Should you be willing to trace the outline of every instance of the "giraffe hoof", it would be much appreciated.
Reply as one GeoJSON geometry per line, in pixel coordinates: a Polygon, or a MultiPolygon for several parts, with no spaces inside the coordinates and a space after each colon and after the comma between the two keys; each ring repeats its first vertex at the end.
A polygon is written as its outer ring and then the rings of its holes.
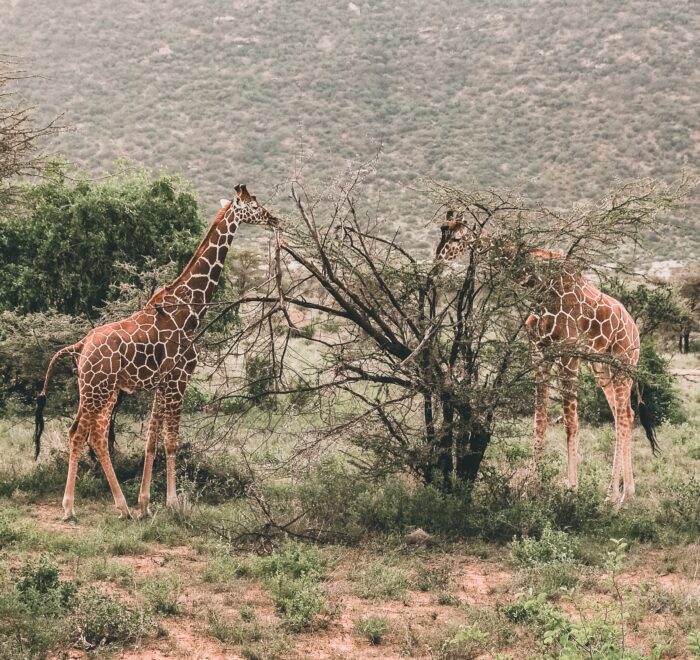
{"type": "Polygon", "coordinates": [[[180,511],[180,504],[178,498],[173,498],[175,499],[171,499],[167,500],[166,504],[167,508],[171,510],[172,512],[176,513],[180,511]]]}
{"type": "Polygon", "coordinates": [[[150,517],[151,515],[150,509],[147,505],[146,507],[139,507],[134,509],[132,513],[133,517],[137,520],[142,520],[150,517]]]}
{"type": "Polygon", "coordinates": [[[132,515],[129,509],[128,508],[125,510],[120,510],[119,514],[118,519],[122,520],[125,519],[132,519],[132,515]]]}
{"type": "Polygon", "coordinates": [[[78,518],[76,517],[75,513],[71,513],[69,514],[65,514],[62,519],[63,522],[67,522],[76,523],[78,522],[78,518]]]}

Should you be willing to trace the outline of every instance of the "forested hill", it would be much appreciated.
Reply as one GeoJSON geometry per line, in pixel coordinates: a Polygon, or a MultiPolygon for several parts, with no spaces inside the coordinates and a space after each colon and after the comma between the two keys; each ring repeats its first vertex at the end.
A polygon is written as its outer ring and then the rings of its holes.
{"type": "MultiPolygon", "coordinates": [[[[23,92],[45,117],[63,112],[75,131],[63,135],[54,150],[96,174],[121,155],[155,168],[165,167],[192,180],[208,209],[238,181],[249,181],[253,190],[266,197],[304,162],[306,176],[320,181],[342,172],[347,163],[368,160],[382,147],[370,190],[380,213],[407,223],[407,232],[417,243],[436,240],[425,228],[429,205],[411,190],[425,176],[465,186],[515,187],[548,205],[560,206],[602,194],[614,180],[647,173],[669,179],[677,176],[684,164],[700,168],[700,7],[695,0],[548,1],[518,0],[409,0],[401,2],[242,0],[83,1],[4,0],[0,28],[0,50],[22,57],[24,67],[44,77],[23,83],[23,92]]],[[[656,256],[693,257],[700,253],[700,224],[692,217],[694,204],[676,219],[685,226],[654,246],[656,256]],[[676,241],[680,235],[685,243],[681,255],[676,241]]]]}

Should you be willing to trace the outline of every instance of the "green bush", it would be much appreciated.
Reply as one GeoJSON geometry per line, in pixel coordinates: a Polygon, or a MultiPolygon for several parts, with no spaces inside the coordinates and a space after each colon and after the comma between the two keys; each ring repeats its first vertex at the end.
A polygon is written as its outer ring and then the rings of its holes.
{"type": "Polygon", "coordinates": [[[404,569],[388,564],[382,560],[374,560],[359,566],[351,572],[350,578],[353,582],[353,592],[359,597],[367,599],[385,599],[399,600],[403,598],[408,587],[409,583],[408,575],[404,569]]]}
{"type": "Polygon", "coordinates": [[[183,266],[198,243],[203,224],[198,214],[196,198],[179,179],[167,175],[154,179],[144,170],[119,168],[115,175],[99,182],[77,181],[67,176],[64,166],[56,164],[47,169],[47,176],[37,185],[26,188],[26,203],[30,211],[29,217],[19,216],[0,223],[0,263],[5,264],[0,274],[0,310],[15,310],[26,313],[55,309],[64,314],[92,316],[109,298],[111,285],[125,275],[118,264],[127,263],[141,270],[154,258],[157,266],[173,261],[183,266]]]}
{"type": "Polygon", "coordinates": [[[73,640],[81,642],[92,648],[113,644],[127,644],[132,643],[152,634],[155,630],[154,622],[145,609],[138,607],[130,607],[114,596],[103,593],[96,589],[92,588],[80,595],[73,617],[73,640]]]}
{"type": "Polygon", "coordinates": [[[580,572],[580,566],[575,562],[578,551],[578,544],[576,540],[564,531],[557,531],[546,525],[539,539],[525,537],[520,540],[514,539],[511,545],[511,556],[524,570],[523,581],[528,588],[535,593],[542,593],[553,596],[562,590],[572,588],[578,583],[580,572]]]}
{"type": "MultiPolygon", "coordinates": [[[[654,426],[659,426],[666,422],[680,424],[687,420],[687,414],[682,403],[676,382],[671,373],[667,362],[659,353],[652,339],[648,338],[642,342],[638,370],[642,398],[654,426]]],[[[582,420],[591,424],[611,423],[614,418],[602,390],[598,387],[592,374],[588,369],[582,369],[579,380],[579,415],[582,420]]],[[[637,388],[633,385],[632,396],[633,409],[637,410],[637,388]]]]}
{"type": "Polygon", "coordinates": [[[21,527],[16,522],[7,512],[2,512],[0,515],[0,549],[13,545],[23,539],[25,534],[21,527]]]}
{"type": "Polygon", "coordinates": [[[279,499],[281,507],[288,507],[290,501],[298,501],[299,510],[307,511],[306,522],[348,541],[360,539],[363,535],[375,533],[402,535],[418,527],[430,533],[453,539],[469,537],[481,538],[486,541],[510,541],[514,534],[539,537],[547,525],[553,529],[565,527],[577,532],[598,531],[611,524],[615,514],[604,500],[604,491],[597,482],[585,479],[575,494],[559,483],[557,467],[544,464],[542,471],[542,485],[536,498],[524,498],[511,490],[507,477],[486,465],[473,491],[457,490],[447,493],[431,485],[419,485],[410,489],[401,478],[389,477],[379,479],[359,478],[356,470],[337,461],[328,460],[316,467],[309,477],[297,486],[280,489],[274,496],[279,499]]]}
{"type": "Polygon", "coordinates": [[[60,621],[52,617],[43,616],[32,611],[20,600],[18,591],[0,593],[0,657],[15,660],[20,660],[46,657],[50,650],[59,646],[66,640],[63,628],[60,621]]]}
{"type": "Polygon", "coordinates": [[[25,563],[21,568],[19,578],[15,584],[9,583],[0,586],[0,658],[28,658],[45,657],[49,650],[66,644],[69,640],[64,618],[70,615],[77,602],[77,586],[73,582],[60,580],[58,567],[43,556],[36,560],[25,563]]]}
{"type": "Polygon", "coordinates": [[[679,483],[674,483],[669,486],[670,495],[662,500],[662,509],[664,517],[666,523],[677,531],[684,531],[692,538],[696,538],[700,531],[700,477],[693,475],[686,481],[679,483]]]}
{"type": "Polygon", "coordinates": [[[276,549],[269,555],[258,560],[256,571],[261,577],[272,577],[276,575],[283,574],[296,579],[306,577],[317,580],[322,578],[327,570],[325,561],[316,547],[295,541],[291,541],[276,549]]]}
{"type": "Polygon", "coordinates": [[[483,655],[489,638],[488,634],[481,630],[478,624],[472,623],[473,624],[463,625],[458,627],[449,633],[440,646],[440,657],[452,660],[471,660],[483,655]]]}
{"type": "Polygon", "coordinates": [[[578,545],[575,539],[565,532],[553,530],[549,525],[543,531],[541,537],[537,539],[526,536],[520,540],[514,539],[511,545],[511,556],[522,567],[530,568],[549,563],[574,562],[578,545]]]}
{"type": "Polygon", "coordinates": [[[278,574],[265,580],[265,584],[272,597],[276,608],[284,620],[285,627],[292,632],[299,632],[309,627],[313,622],[317,614],[322,611],[326,604],[326,598],[322,589],[316,580],[309,576],[295,578],[285,574],[278,574]]]}
{"type": "Polygon", "coordinates": [[[156,613],[168,615],[174,615],[180,612],[179,600],[181,589],[181,583],[179,577],[173,575],[157,578],[149,581],[144,585],[143,592],[152,608],[156,613]]]}
{"type": "Polygon", "coordinates": [[[72,582],[63,582],[59,580],[59,572],[57,566],[49,561],[46,557],[42,556],[35,562],[30,562],[24,565],[21,570],[21,578],[17,585],[20,599],[32,612],[53,616],[57,616],[63,613],[64,609],[70,607],[77,590],[76,585],[72,582]]]}
{"type": "Polygon", "coordinates": [[[313,622],[317,614],[322,611],[326,604],[325,594],[319,583],[324,578],[326,570],[325,562],[315,547],[297,542],[289,542],[265,557],[259,559],[255,567],[256,573],[261,577],[275,604],[277,610],[283,618],[287,629],[293,632],[298,632],[309,627],[313,622]]]}
{"type": "Polygon", "coordinates": [[[377,616],[363,617],[357,620],[354,626],[354,630],[356,634],[368,639],[372,645],[377,645],[381,644],[382,639],[388,631],[389,625],[385,617],[377,616]]]}
{"type": "MultiPolygon", "coordinates": [[[[185,482],[191,487],[197,500],[212,504],[220,503],[242,495],[249,481],[239,470],[233,458],[226,454],[201,456],[192,443],[183,442],[178,452],[177,470],[180,483],[185,482]]],[[[54,450],[47,459],[39,462],[28,472],[6,474],[0,473],[0,495],[11,496],[17,490],[36,496],[60,495],[64,492],[67,469],[67,453],[54,450]]],[[[117,450],[113,461],[115,472],[127,499],[136,500],[139,494],[143,468],[144,453],[123,453],[117,450]]],[[[111,491],[101,468],[84,454],[79,463],[76,490],[78,496],[92,499],[111,496],[111,491]]],[[[165,452],[161,451],[155,457],[151,487],[152,501],[165,500],[166,486],[165,452]]],[[[151,534],[168,533],[166,527],[155,527],[151,534]]],[[[149,540],[161,540],[154,537],[149,540]]]]}

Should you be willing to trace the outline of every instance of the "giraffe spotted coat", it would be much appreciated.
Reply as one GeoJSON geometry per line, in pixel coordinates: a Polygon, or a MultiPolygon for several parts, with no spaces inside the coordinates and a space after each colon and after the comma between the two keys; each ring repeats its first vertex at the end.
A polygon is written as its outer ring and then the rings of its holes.
{"type": "Polygon", "coordinates": [[[197,364],[196,335],[220,277],[226,256],[240,222],[276,226],[278,221],[251,196],[244,185],[239,185],[233,200],[222,200],[222,209],[181,274],[154,294],[142,309],[125,319],[93,329],[80,341],[57,352],[50,362],[38,401],[36,444],[38,454],[43,420],[41,414],[51,373],[56,360],[66,355],[76,356],[79,391],[79,408],[69,434],[69,464],[63,506],[66,519],[74,517],[74,492],[79,457],[85,442],[89,443],[104,471],[121,517],[129,517],[130,512],[114,471],[108,449],[108,433],[111,414],[120,391],[156,390],[147,433],[144,467],[137,512],[140,517],[148,514],[152,468],[158,442],[162,438],[166,456],[167,491],[166,504],[177,509],[175,470],[179,423],[185,391],[197,364]]]}
{"type": "MultiPolygon", "coordinates": [[[[640,352],[639,332],[633,318],[619,301],[599,290],[559,253],[539,249],[529,250],[522,285],[536,290],[538,303],[527,318],[526,323],[534,359],[536,392],[532,473],[541,459],[548,420],[549,389],[552,371],[555,367],[559,377],[567,438],[568,484],[573,489],[578,488],[578,463],[579,459],[577,381],[581,361],[586,360],[605,396],[615,419],[616,438],[609,498],[617,503],[635,496],[635,487],[632,466],[631,436],[634,414],[631,404],[633,381],[631,374],[638,363],[640,352]]],[[[484,229],[478,234],[467,226],[460,214],[448,210],[446,221],[441,228],[442,236],[436,252],[436,261],[452,261],[473,247],[484,248],[489,238],[484,229]]],[[[653,429],[645,422],[648,437],[655,451],[656,445],[653,429]]]]}

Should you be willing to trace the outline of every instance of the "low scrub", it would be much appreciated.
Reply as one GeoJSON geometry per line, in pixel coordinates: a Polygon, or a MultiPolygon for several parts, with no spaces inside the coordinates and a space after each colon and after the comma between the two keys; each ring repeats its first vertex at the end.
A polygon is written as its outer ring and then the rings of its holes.
{"type": "Polygon", "coordinates": [[[353,590],[356,596],[367,599],[384,599],[399,600],[403,599],[409,584],[409,575],[404,569],[389,564],[382,560],[374,560],[358,567],[350,573],[350,578],[353,582],[353,590]]]}
{"type": "Polygon", "coordinates": [[[273,599],[277,610],[282,617],[286,628],[293,632],[299,632],[311,626],[317,615],[323,611],[326,605],[326,597],[320,582],[325,578],[326,566],[324,559],[314,546],[289,541],[266,557],[258,559],[254,570],[262,580],[273,599]]]}
{"type": "Polygon", "coordinates": [[[134,643],[156,632],[154,621],[146,609],[139,607],[131,607],[112,595],[106,594],[94,588],[90,588],[80,595],[72,618],[74,641],[79,642],[88,648],[94,648],[114,644],[124,645],[134,643]]]}
{"type": "MultiPolygon", "coordinates": [[[[211,456],[203,460],[191,443],[183,443],[178,453],[178,478],[183,488],[190,489],[196,501],[213,504],[217,504],[242,495],[249,481],[239,470],[231,458],[226,455],[217,455],[215,461],[211,456]]],[[[0,474],[0,495],[11,496],[17,491],[39,497],[63,495],[67,470],[67,452],[53,451],[47,459],[41,461],[26,473],[0,474]]],[[[138,497],[143,469],[143,453],[123,453],[117,450],[113,460],[115,472],[127,499],[134,502],[138,497]]],[[[75,492],[82,498],[111,497],[109,486],[99,465],[86,455],[80,460],[75,492]]],[[[165,457],[162,451],[157,454],[154,462],[152,488],[153,501],[165,500],[165,457]]]]}
{"type": "Polygon", "coordinates": [[[367,639],[373,645],[379,645],[382,641],[389,629],[388,621],[385,617],[377,616],[363,617],[357,620],[354,626],[354,630],[356,634],[367,639]]]}

